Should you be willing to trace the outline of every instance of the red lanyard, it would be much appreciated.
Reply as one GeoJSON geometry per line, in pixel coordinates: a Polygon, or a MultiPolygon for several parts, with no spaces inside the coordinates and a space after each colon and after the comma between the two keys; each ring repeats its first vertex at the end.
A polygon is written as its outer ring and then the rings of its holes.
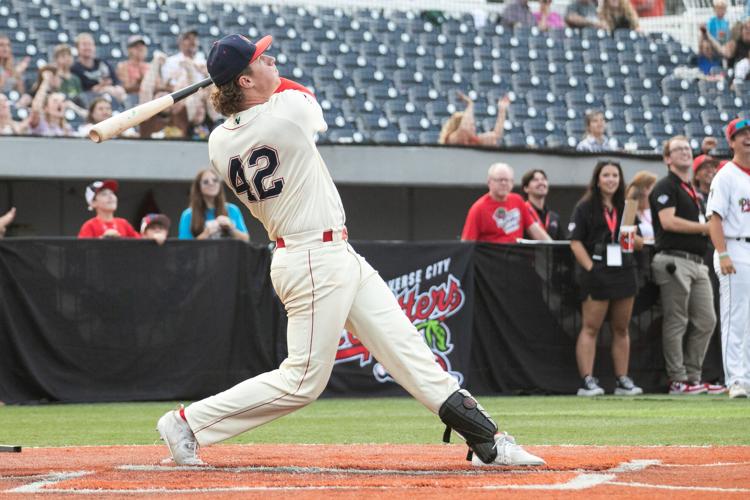
{"type": "Polygon", "coordinates": [[[534,221],[538,223],[543,226],[545,230],[549,228],[550,214],[548,211],[546,215],[544,223],[543,225],[539,215],[535,207],[527,200],[526,205],[528,208],[534,221]]]}
{"type": "Polygon", "coordinates": [[[683,190],[685,190],[694,202],[700,211],[701,209],[700,200],[699,202],[698,196],[693,187],[693,186],[687,183],[681,181],[681,186],[683,190]]]}
{"type": "Polygon", "coordinates": [[[608,227],[612,238],[612,242],[615,242],[615,234],[617,223],[617,210],[614,206],[611,213],[605,208],[603,210],[603,214],[608,227]]]}

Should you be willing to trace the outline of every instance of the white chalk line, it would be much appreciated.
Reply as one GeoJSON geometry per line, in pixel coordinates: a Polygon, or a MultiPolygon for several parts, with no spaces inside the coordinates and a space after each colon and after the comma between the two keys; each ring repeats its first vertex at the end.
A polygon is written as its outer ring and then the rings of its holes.
{"type": "Polygon", "coordinates": [[[645,488],[687,491],[725,492],[729,493],[732,492],[750,492],[750,488],[734,488],[716,487],[694,486],[668,485],[631,482],[610,481],[607,485],[625,486],[632,487],[645,488]]]}
{"type": "Polygon", "coordinates": [[[7,491],[11,493],[42,493],[48,491],[45,487],[51,485],[53,485],[66,480],[84,476],[92,473],[88,471],[73,471],[69,472],[53,472],[43,475],[40,480],[8,490],[7,491]]]}

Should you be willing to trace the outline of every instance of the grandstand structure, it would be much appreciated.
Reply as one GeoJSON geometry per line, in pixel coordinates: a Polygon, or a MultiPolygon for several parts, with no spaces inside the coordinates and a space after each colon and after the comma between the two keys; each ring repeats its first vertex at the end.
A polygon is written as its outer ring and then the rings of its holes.
{"type": "Polygon", "coordinates": [[[608,133],[624,151],[653,153],[659,151],[664,138],[685,133],[695,148],[706,134],[720,137],[720,150],[728,149],[721,132],[724,124],[734,116],[742,115],[750,95],[750,87],[742,85],[730,90],[724,81],[680,79],[678,68],[691,65],[692,49],[669,34],[619,30],[612,34],[595,29],[540,31],[535,28],[508,29],[497,23],[502,7],[478,1],[430,2],[444,11],[438,20],[405,2],[402,9],[382,8],[387,2],[305,2],[305,6],[289,2],[249,2],[126,0],[0,0],[0,32],[11,37],[15,57],[32,56],[35,68],[47,62],[56,43],[71,42],[78,33],[90,32],[96,37],[98,56],[114,63],[124,57],[127,36],[144,34],[153,50],[175,53],[178,33],[187,26],[200,32],[202,49],[206,54],[213,39],[236,31],[252,38],[273,34],[280,73],[315,89],[330,128],[320,139],[320,143],[425,145],[436,144],[442,122],[461,106],[455,91],[467,92],[475,101],[478,128],[491,129],[495,120],[497,99],[507,94],[511,99],[503,142],[503,147],[563,150],[573,148],[583,135],[583,114],[590,109],[603,109],[608,122],[608,133]]]}

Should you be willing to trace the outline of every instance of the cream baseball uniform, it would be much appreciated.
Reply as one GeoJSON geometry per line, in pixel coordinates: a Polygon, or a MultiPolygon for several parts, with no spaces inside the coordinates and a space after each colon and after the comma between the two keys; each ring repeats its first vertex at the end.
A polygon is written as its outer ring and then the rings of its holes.
{"type": "Polygon", "coordinates": [[[726,384],[729,386],[735,382],[748,386],[750,382],[750,173],[744,171],[732,162],[728,162],[716,175],[711,184],[707,205],[707,214],[720,214],[728,252],[736,270],[736,274],[722,275],[720,267],[718,253],[714,252],[714,267],[720,283],[720,300],[722,348],[726,384]]]}
{"type": "Polygon", "coordinates": [[[212,132],[209,141],[209,154],[212,165],[266,229],[270,239],[280,243],[273,256],[271,276],[275,290],[285,306],[288,317],[287,341],[288,356],[277,369],[245,381],[223,392],[192,404],[185,411],[185,416],[199,444],[206,445],[224,440],[291,412],[313,402],[325,388],[333,367],[340,333],[345,326],[356,335],[400,385],[436,414],[448,397],[459,389],[457,382],[436,363],[432,353],[401,309],[392,293],[377,273],[346,241],[345,214],[339,195],[326,166],[315,145],[314,134],[327,130],[322,111],[314,98],[298,90],[287,90],[273,95],[267,102],[229,117],[223,125],[212,132]]]}

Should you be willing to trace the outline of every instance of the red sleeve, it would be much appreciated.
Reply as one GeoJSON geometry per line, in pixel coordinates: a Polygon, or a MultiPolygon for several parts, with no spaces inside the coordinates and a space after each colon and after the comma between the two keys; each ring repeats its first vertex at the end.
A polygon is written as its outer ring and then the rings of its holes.
{"type": "Polygon", "coordinates": [[[478,203],[474,203],[468,212],[461,237],[461,240],[466,241],[477,241],[479,236],[479,220],[480,212],[478,203]]]}
{"type": "Polygon", "coordinates": [[[306,93],[313,97],[316,97],[309,89],[302,85],[296,82],[282,77],[280,78],[281,82],[279,86],[274,93],[278,93],[282,92],[286,90],[298,90],[302,92],[306,93]]]}
{"type": "Polygon", "coordinates": [[[97,237],[95,233],[94,228],[92,223],[93,219],[90,219],[84,223],[79,231],[78,238],[95,238],[97,237]]]}

